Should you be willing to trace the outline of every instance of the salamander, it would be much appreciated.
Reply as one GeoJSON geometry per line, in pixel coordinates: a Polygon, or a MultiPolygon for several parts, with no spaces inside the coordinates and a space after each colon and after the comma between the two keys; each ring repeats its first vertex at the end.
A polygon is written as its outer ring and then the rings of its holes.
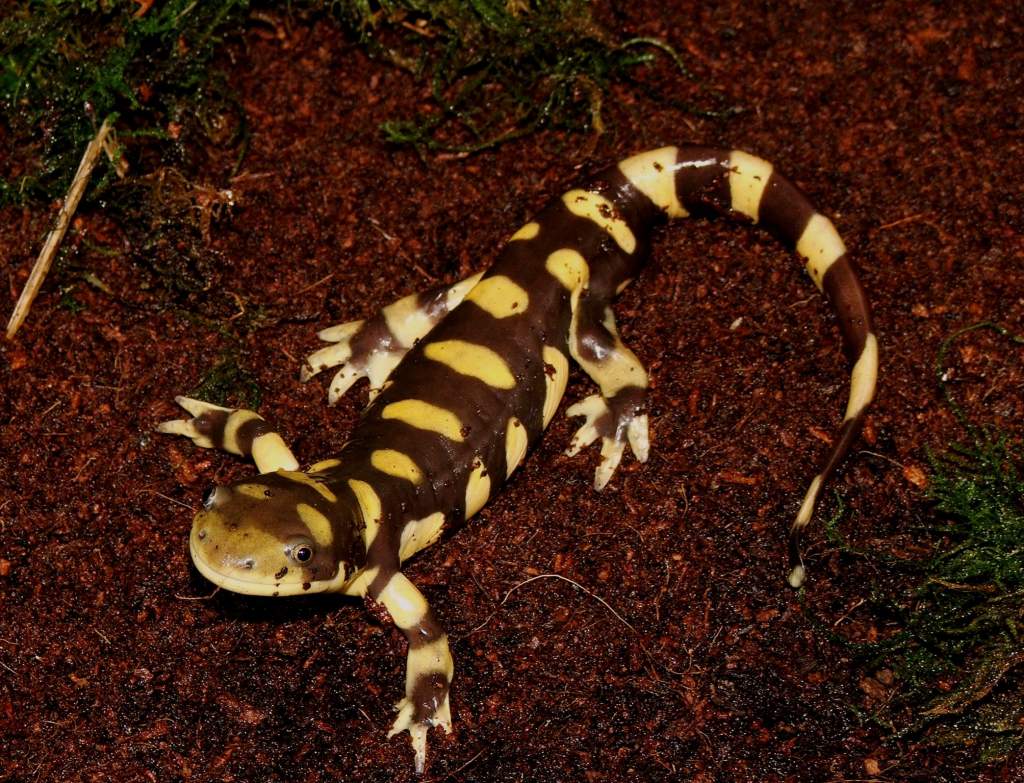
{"type": "Polygon", "coordinates": [[[261,475],[207,491],[188,539],[195,568],[216,585],[238,593],[273,596],[331,592],[361,597],[391,618],[408,640],[406,688],[388,737],[409,731],[418,772],[424,769],[429,726],[451,730],[450,689],[454,669],[446,635],[420,590],[401,572],[403,562],[473,516],[513,473],[553,418],[563,396],[572,358],[587,372],[599,391],[567,408],[567,415],[584,419],[567,450],[573,455],[599,440],[601,453],[593,484],[598,491],[608,484],[628,447],[640,463],[648,459],[647,370],[619,336],[611,300],[636,277],[648,254],[654,228],[662,221],[709,209],[765,226],[804,260],[806,271],[834,307],[852,374],[846,414],[821,470],[810,484],[792,524],[790,584],[798,587],[805,578],[796,538],[810,520],[823,485],[855,441],[877,384],[878,348],[867,299],[834,224],[771,164],[748,153],[696,146],[655,149],[624,160],[556,199],[513,234],[490,268],[454,284],[400,299],[368,319],[329,327],[318,334],[328,344],[305,359],[301,380],[337,367],[327,396],[332,405],[361,377],[369,380],[371,402],[339,454],[302,470],[282,437],[259,414],[177,397],[192,418],[165,422],[157,429],[253,459],[261,475]]]}

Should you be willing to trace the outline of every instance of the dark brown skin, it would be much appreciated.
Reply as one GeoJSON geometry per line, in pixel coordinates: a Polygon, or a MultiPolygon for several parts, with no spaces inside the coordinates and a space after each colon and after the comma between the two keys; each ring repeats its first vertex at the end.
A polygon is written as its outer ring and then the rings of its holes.
{"type": "MultiPolygon", "coordinates": [[[[662,211],[613,167],[596,175],[583,189],[607,197],[615,217],[624,221],[638,242],[634,253],[626,252],[591,220],[574,214],[557,198],[533,220],[540,228],[536,239],[510,241],[483,278],[507,278],[529,294],[529,306],[518,316],[496,319],[472,302],[465,302],[450,314],[407,354],[389,378],[389,386],[374,400],[339,457],[341,464],[324,474],[336,493],[346,492],[351,478],[372,485],[383,502],[389,535],[378,537],[367,559],[369,565],[389,564],[379,579],[384,584],[390,571],[398,567],[398,538],[405,523],[442,510],[451,523],[462,523],[467,482],[476,458],[482,458],[491,479],[492,497],[509,471],[505,461],[505,424],[513,415],[523,423],[532,446],[543,432],[541,414],[545,393],[542,347],[552,346],[568,356],[571,338],[577,340],[574,350],[587,359],[596,359],[616,347],[602,320],[621,286],[638,275],[648,258],[652,229],[666,220],[662,211]],[[424,357],[425,345],[458,339],[489,347],[506,361],[516,380],[515,387],[505,392],[424,357]],[[465,425],[460,444],[380,415],[388,405],[412,398],[454,412],[465,425]],[[570,338],[570,292],[544,268],[547,257],[565,247],[576,251],[588,262],[590,282],[579,302],[578,334],[570,338]],[[416,488],[403,478],[384,476],[371,465],[371,453],[383,448],[400,450],[427,474],[429,480],[416,488]]],[[[675,189],[681,202],[690,210],[730,213],[729,151],[697,146],[680,147],[675,189]]],[[[847,256],[830,266],[822,284],[839,316],[840,327],[850,362],[858,360],[872,327],[868,302],[847,256]]],[[[765,189],[760,223],[792,249],[816,211],[807,199],[785,176],[773,171],[765,189]]],[[[600,422],[602,434],[612,434],[626,418],[645,409],[645,388],[625,387],[610,402],[612,416],[600,422]]],[[[864,421],[863,412],[845,424],[821,474],[826,482],[850,448],[864,421]]],[[[353,340],[354,353],[366,345],[390,346],[386,325],[373,318],[353,340]]]]}
{"type": "MultiPolygon", "coordinates": [[[[171,396],[193,386],[233,345],[264,394],[261,408],[307,461],[335,451],[365,406],[358,389],[334,410],[323,405],[323,385],[294,382],[295,361],[317,346],[314,328],[371,313],[406,292],[466,276],[494,253],[509,231],[572,181],[640,147],[689,137],[756,150],[786,168],[834,217],[857,256],[886,340],[884,391],[867,420],[865,454],[848,462],[834,482],[848,509],[841,528],[855,548],[920,558],[920,527],[937,521],[910,469],[927,472],[926,450],[963,435],[932,382],[937,347],[952,330],[989,317],[1024,332],[1024,292],[1016,137],[1019,20],[1007,6],[825,5],[789,9],[736,2],[701,9],[672,3],[624,5],[618,18],[629,34],[665,35],[701,78],[750,110],[729,119],[694,118],[626,90],[602,106],[609,131],[588,156],[585,141],[546,133],[472,160],[440,160],[382,148],[375,128],[384,118],[414,116],[423,98],[408,76],[365,59],[329,26],[283,26],[283,40],[256,28],[224,63],[250,115],[253,142],[237,182],[228,180],[235,153],[210,149],[198,178],[233,186],[244,206],[214,226],[211,290],[240,295],[246,315],[232,296],[173,295],[148,268],[90,248],[121,251],[124,238],[96,208],[85,210],[16,344],[0,343],[0,601],[0,675],[0,770],[18,780],[413,780],[404,743],[382,741],[404,640],[370,621],[360,604],[323,598],[278,601],[209,594],[208,582],[188,569],[188,511],[155,492],[197,508],[207,486],[253,474],[242,461],[148,435],[155,423],[176,414],[171,396]],[[77,266],[92,270],[115,294],[82,283],[77,266]],[[65,295],[88,308],[76,313],[58,305],[65,295]],[[364,224],[371,214],[394,241],[364,224]]],[[[838,328],[822,330],[830,309],[772,239],[721,221],[682,225],[657,237],[656,258],[615,307],[624,336],[652,370],[653,457],[646,465],[623,464],[618,489],[591,491],[593,461],[560,457],[575,426],[558,413],[547,436],[482,518],[406,567],[439,609],[460,661],[455,736],[436,738],[428,779],[594,779],[814,781],[869,778],[869,761],[889,780],[1013,781],[1020,759],[969,767],[963,748],[884,743],[881,727],[855,719],[850,707],[870,713],[902,685],[883,686],[817,627],[859,642],[894,631],[862,601],[876,585],[896,590],[902,577],[869,558],[843,556],[815,533],[807,545],[814,578],[802,599],[780,588],[786,526],[803,483],[830,446],[811,435],[822,423],[813,406],[840,409],[847,377],[838,328]],[[530,576],[558,571],[610,602],[641,634],[633,635],[600,604],[558,579],[537,580],[505,593],[530,576]]],[[[957,396],[976,423],[1014,428],[1024,419],[1021,364],[1003,342],[976,333],[949,357],[957,396]]],[[[8,313],[55,210],[5,207],[0,212],[8,313]]],[[[703,97],[665,63],[643,78],[689,102],[703,97]]],[[[6,173],[35,153],[17,149],[0,163],[6,173]]],[[[589,381],[577,372],[566,399],[590,393],[589,381]]]]}
{"type": "MultiPolygon", "coordinates": [[[[566,411],[587,421],[575,438],[582,446],[601,436],[603,464],[595,476],[595,490],[607,486],[627,445],[641,462],[648,458],[647,372],[619,337],[611,307],[613,298],[638,274],[647,257],[652,228],[666,217],[687,217],[687,210],[709,207],[759,221],[761,201],[767,202],[763,223],[802,256],[813,279],[826,281],[848,344],[856,345],[849,404],[841,436],[801,507],[793,531],[809,523],[820,488],[849,449],[872,398],[877,376],[877,352],[867,302],[832,223],[811,208],[805,196],[766,162],[741,152],[672,146],[636,155],[562,195],[513,235],[493,266],[458,291],[409,297],[373,318],[320,333],[335,346],[313,354],[304,366],[314,373],[341,364],[340,378],[352,378],[350,366],[375,367],[375,352],[397,353],[394,371],[368,373],[381,388],[338,457],[317,463],[308,474],[294,472],[295,458],[268,424],[249,411],[225,411],[181,396],[176,400],[197,419],[162,423],[160,431],[254,458],[263,476],[209,493],[193,527],[189,545],[197,568],[217,585],[243,594],[295,595],[297,589],[361,595],[392,618],[409,643],[405,698],[389,736],[409,730],[417,772],[424,769],[429,727],[452,728],[448,698],[454,667],[446,635],[422,593],[400,573],[402,560],[437,541],[444,528],[467,519],[486,504],[549,423],[565,389],[569,355],[578,361],[601,391],[566,411]],[[360,538],[366,553],[351,551],[360,538]]],[[[792,587],[802,586],[805,574],[793,537],[792,587]]]]}

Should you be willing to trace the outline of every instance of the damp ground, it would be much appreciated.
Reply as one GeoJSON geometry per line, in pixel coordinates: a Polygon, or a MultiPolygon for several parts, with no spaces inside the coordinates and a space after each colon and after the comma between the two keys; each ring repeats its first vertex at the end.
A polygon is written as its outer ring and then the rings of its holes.
{"type": "MultiPolygon", "coordinates": [[[[1019,750],[979,764],[974,743],[936,745],[920,735],[891,738],[918,716],[889,710],[906,686],[888,667],[867,665],[850,646],[898,633],[898,621],[877,611],[877,595],[912,595],[912,577],[884,562],[926,558],[936,513],[926,498],[930,453],[965,437],[936,380],[935,361],[944,340],[959,328],[987,320],[1024,333],[1020,18],[1008,4],[978,8],[897,2],[774,9],[736,2],[701,9],[680,2],[621,12],[610,20],[630,35],[660,37],[680,51],[699,82],[687,81],[664,59],[604,96],[602,135],[545,130],[473,156],[387,146],[379,123],[425,109],[430,87],[362,51],[328,20],[262,19],[229,46],[220,64],[247,120],[248,143],[239,169],[236,147],[207,145],[184,181],[160,180],[190,230],[124,227],[95,203],[77,215],[61,256],[17,339],[0,349],[0,776],[12,781],[415,781],[408,742],[384,737],[403,686],[404,642],[356,602],[327,596],[275,601],[216,593],[189,563],[186,532],[204,489],[252,472],[241,461],[153,433],[156,423],[177,416],[173,395],[196,391],[259,407],[307,464],[336,452],[365,405],[364,387],[328,408],[325,379],[298,382],[299,359],[317,347],[317,329],[366,316],[407,293],[466,276],[485,266],[511,232],[580,177],[641,149],[691,141],[749,150],[777,163],[832,217],[852,252],[874,307],[883,356],[879,393],[862,439],[831,487],[807,540],[808,586],[802,593],[785,587],[785,533],[844,409],[848,375],[834,318],[795,260],[758,229],[721,219],[684,221],[659,233],[650,265],[615,308],[624,338],[651,370],[652,458],[643,466],[628,457],[604,493],[590,489],[597,455],[563,456],[573,428],[562,412],[506,488],[467,526],[409,563],[406,572],[425,592],[452,640],[454,734],[432,733],[426,780],[529,781],[1010,781],[1023,774],[1019,750]],[[710,119],[684,110],[712,90],[744,111],[710,119]],[[821,524],[841,511],[842,547],[821,524]]],[[[1023,350],[981,330],[958,341],[946,360],[957,400],[971,420],[1021,437],[1023,350]]],[[[56,211],[51,205],[0,210],[5,319],[56,211]]],[[[566,404],[591,392],[579,371],[571,376],[566,404]]],[[[1022,682],[1008,669],[999,689],[1020,694],[1022,682]]]]}

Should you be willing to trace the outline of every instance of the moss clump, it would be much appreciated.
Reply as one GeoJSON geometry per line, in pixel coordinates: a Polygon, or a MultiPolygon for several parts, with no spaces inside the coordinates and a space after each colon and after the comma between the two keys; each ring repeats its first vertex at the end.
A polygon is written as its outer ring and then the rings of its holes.
{"type": "Polygon", "coordinates": [[[456,152],[472,152],[491,147],[543,127],[603,131],[602,108],[603,93],[613,80],[625,78],[635,66],[648,61],[659,53],[671,56],[682,69],[678,56],[661,41],[641,38],[619,40],[594,20],[590,3],[580,0],[469,0],[465,2],[336,0],[328,6],[355,31],[372,50],[429,80],[436,109],[412,119],[385,122],[382,132],[390,142],[456,152]]]}
{"type": "Polygon", "coordinates": [[[902,687],[872,718],[893,728],[895,738],[912,738],[927,744],[963,747],[981,763],[999,760],[1024,747],[1024,535],[1024,452],[1019,433],[996,432],[970,424],[949,389],[945,357],[950,344],[967,332],[989,329],[1012,343],[1024,344],[1024,340],[989,322],[957,332],[946,341],[938,357],[938,381],[949,404],[966,429],[968,440],[931,457],[931,473],[927,493],[936,514],[930,529],[934,554],[916,563],[887,558],[886,567],[909,570],[918,583],[910,595],[887,595],[877,588],[871,598],[876,612],[894,618],[901,630],[886,640],[856,647],[872,668],[892,670],[902,687]]]}
{"type": "Polygon", "coordinates": [[[236,407],[258,409],[262,399],[262,391],[255,377],[245,369],[237,355],[229,352],[222,355],[216,364],[206,372],[189,396],[225,406],[231,404],[236,407]]]}
{"type": "MultiPolygon", "coordinates": [[[[22,152],[34,151],[33,160],[19,170],[6,170],[0,184],[0,205],[33,197],[52,199],[65,193],[83,149],[104,118],[116,114],[121,135],[163,141],[156,154],[173,156],[173,146],[190,127],[201,124],[205,104],[215,100],[217,90],[209,70],[210,60],[225,36],[240,28],[249,7],[248,0],[212,2],[138,0],[134,2],[90,0],[46,0],[16,3],[0,23],[0,104],[10,139],[22,152]]],[[[102,190],[113,171],[109,169],[93,191],[102,190]]]]}
{"type": "Polygon", "coordinates": [[[940,457],[933,458],[929,496],[946,524],[937,530],[945,538],[941,549],[923,565],[924,581],[917,589],[911,611],[903,613],[903,631],[885,645],[896,672],[907,685],[900,701],[925,707],[904,733],[926,732],[931,742],[976,745],[981,760],[992,760],[1024,745],[1024,682],[1017,671],[1024,662],[1024,515],[1024,452],[1004,435],[983,436],[968,445],[958,445],[940,457]]]}
{"type": "MultiPolygon", "coordinates": [[[[211,62],[225,40],[244,31],[251,11],[282,9],[254,0],[199,2],[192,0],[21,0],[0,22],[0,104],[10,145],[20,150],[19,161],[0,171],[0,205],[35,198],[51,200],[64,194],[84,147],[104,118],[116,114],[120,139],[130,141],[133,162],[142,173],[185,164],[198,146],[239,142],[244,120],[217,74],[211,71],[211,62]]],[[[662,42],[650,39],[619,40],[596,22],[585,0],[379,0],[308,0],[290,3],[284,12],[308,17],[327,12],[352,30],[368,49],[430,82],[436,108],[414,119],[395,119],[381,128],[386,140],[427,148],[468,151],[490,147],[544,126],[601,130],[603,93],[613,80],[627,77],[632,68],[661,52],[679,60],[662,42]]],[[[105,179],[91,189],[93,198],[113,173],[108,167],[105,179]]]]}

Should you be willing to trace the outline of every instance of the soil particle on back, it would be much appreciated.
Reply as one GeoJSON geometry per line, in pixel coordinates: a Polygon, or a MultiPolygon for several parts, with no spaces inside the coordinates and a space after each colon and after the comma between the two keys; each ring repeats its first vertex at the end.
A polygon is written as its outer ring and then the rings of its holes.
{"type": "MultiPolygon", "coordinates": [[[[629,36],[661,36],[684,55],[702,84],[688,83],[664,60],[605,98],[607,133],[594,140],[547,131],[465,159],[385,147],[378,123],[423,109],[429,87],[363,54],[328,22],[284,26],[284,37],[247,34],[224,64],[248,117],[252,139],[241,169],[226,183],[227,163],[211,157],[209,183],[232,188],[236,206],[212,222],[202,291],[171,293],[129,258],[120,231],[97,209],[80,213],[64,254],[17,339],[0,348],[0,778],[15,781],[416,781],[407,740],[384,738],[405,679],[400,637],[352,601],[327,597],[270,600],[216,593],[188,562],[186,534],[205,487],[251,473],[239,460],[153,433],[156,423],[179,415],[173,403],[228,355],[261,392],[260,411],[286,435],[304,464],[335,453],[366,402],[361,386],[329,409],[325,382],[298,383],[298,361],[317,347],[316,330],[369,315],[404,294],[461,278],[485,266],[511,232],[581,176],[642,149],[689,141],[745,149],[775,162],[833,219],[855,258],[874,307],[883,354],[880,390],[863,438],[835,481],[807,539],[808,589],[800,595],[784,587],[786,531],[845,406],[848,377],[833,316],[793,258],[761,230],[726,220],[686,220],[659,233],[650,266],[616,304],[620,332],[651,371],[652,459],[642,466],[628,457],[604,493],[590,489],[597,452],[570,459],[562,455],[575,426],[560,412],[539,448],[476,520],[407,565],[450,634],[455,663],[452,736],[432,732],[426,781],[642,781],[1014,780],[1022,760],[964,769],[957,751],[886,742],[870,711],[887,689],[821,628],[857,642],[888,633],[861,605],[871,586],[896,580],[874,561],[842,555],[826,542],[820,523],[843,497],[846,534],[861,547],[912,551],[915,526],[930,515],[913,469],[959,432],[933,381],[940,342],[958,328],[985,319],[1024,333],[1021,198],[1021,17],[1010,4],[879,3],[788,5],[633,3],[613,18],[629,36]],[[746,110],[720,119],[695,116],[647,93],[698,104],[707,90],[746,110]],[[83,268],[98,277],[110,293],[82,282],[83,268]]],[[[980,335],[956,359],[964,365],[961,399],[973,418],[1021,434],[1021,356],[980,335]]],[[[0,214],[9,313],[53,212],[6,207],[0,214]]],[[[569,382],[567,404],[591,392],[578,370],[569,382]]]]}

